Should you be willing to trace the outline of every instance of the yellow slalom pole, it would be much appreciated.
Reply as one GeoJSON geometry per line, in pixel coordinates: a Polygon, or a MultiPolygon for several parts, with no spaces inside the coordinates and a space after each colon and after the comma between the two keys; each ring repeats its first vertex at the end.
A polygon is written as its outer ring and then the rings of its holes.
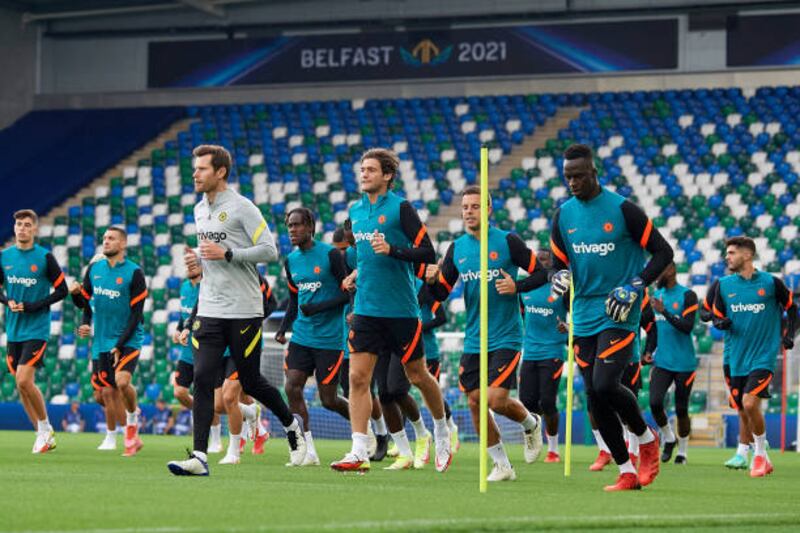
{"type": "Polygon", "coordinates": [[[481,493],[486,493],[487,489],[488,423],[488,204],[489,200],[488,181],[488,147],[482,146],[480,154],[480,200],[481,204],[480,219],[480,367],[480,377],[479,456],[480,460],[479,477],[479,488],[481,493]]]}
{"type": "Polygon", "coordinates": [[[571,278],[570,280],[569,324],[568,332],[567,386],[566,425],[565,448],[565,455],[564,474],[568,478],[571,474],[572,429],[573,415],[573,401],[574,355],[573,314],[574,288],[571,278]]]}

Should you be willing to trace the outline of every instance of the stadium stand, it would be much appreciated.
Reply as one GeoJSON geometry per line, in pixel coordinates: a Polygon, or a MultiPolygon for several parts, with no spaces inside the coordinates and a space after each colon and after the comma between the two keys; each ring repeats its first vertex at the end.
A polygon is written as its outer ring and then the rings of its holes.
{"type": "MultiPolygon", "coordinates": [[[[220,143],[232,149],[235,165],[231,182],[262,209],[275,234],[282,256],[292,249],[283,220],[285,212],[302,203],[319,214],[319,230],[326,238],[346,217],[347,204],[359,195],[356,174],[359,154],[368,146],[393,146],[402,159],[399,188],[429,224],[440,253],[462,232],[453,200],[466,183],[475,183],[478,147],[487,143],[491,149],[494,219],[499,227],[516,231],[535,248],[547,245],[550,216],[567,194],[558,172],[561,150],[572,141],[596,146],[602,182],[623,195],[634,197],[675,246],[680,281],[703,296],[706,285],[723,273],[721,238],[741,234],[756,238],[764,268],[785,274],[789,286],[798,286],[800,202],[800,138],[796,118],[800,87],[776,87],[745,93],[737,89],[523,95],[453,98],[321,101],[298,103],[229,105],[118,112],[152,126],[116,128],[114,147],[102,149],[102,164],[76,149],[63,151],[75,160],[93,160],[58,190],[74,190],[185,113],[190,125],[106,184],[100,184],[41,229],[41,243],[51,248],[70,276],[76,277],[95,253],[103,231],[111,224],[124,224],[131,236],[130,257],[143,266],[151,289],[144,318],[148,328],[137,380],[147,399],[171,398],[170,371],[177,352],[167,339],[178,318],[183,246],[196,244],[192,212],[196,198],[192,188],[191,149],[201,143],[220,143]],[[120,128],[131,136],[119,138],[120,128]]],[[[72,305],[54,305],[48,371],[39,374],[42,388],[49,395],[89,398],[88,343],[72,334],[79,320],[72,305]]],[[[702,366],[690,409],[696,413],[721,405],[721,371],[716,357],[702,366]]],[[[444,346],[449,355],[451,372],[443,371],[447,399],[460,408],[464,401],[457,388],[457,343],[444,334],[444,346]]],[[[87,111],[66,113],[63,129],[112,126],[111,114],[87,111]]],[[[698,324],[696,331],[699,354],[711,354],[721,334],[698,324]]],[[[462,299],[451,300],[448,330],[463,331],[465,317],[462,299]]],[[[32,160],[69,136],[55,134],[38,148],[18,153],[20,162],[32,160]]],[[[280,299],[287,297],[280,264],[273,264],[265,272],[280,299]]],[[[0,396],[7,401],[16,398],[12,380],[0,380],[0,396]]],[[[36,113],[20,121],[18,127],[44,119],[36,113]]],[[[308,400],[315,397],[313,385],[309,385],[308,400]]],[[[565,390],[558,398],[565,405],[565,390]]],[[[91,154],[101,153],[93,144],[91,154]]]]}

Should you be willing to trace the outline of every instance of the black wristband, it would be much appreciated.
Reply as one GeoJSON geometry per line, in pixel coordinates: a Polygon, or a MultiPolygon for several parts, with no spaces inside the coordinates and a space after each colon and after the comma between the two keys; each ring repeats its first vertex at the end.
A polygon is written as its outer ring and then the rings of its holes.
{"type": "Polygon", "coordinates": [[[224,256],[226,261],[229,263],[232,261],[233,257],[233,252],[231,249],[227,249],[224,256]]]}

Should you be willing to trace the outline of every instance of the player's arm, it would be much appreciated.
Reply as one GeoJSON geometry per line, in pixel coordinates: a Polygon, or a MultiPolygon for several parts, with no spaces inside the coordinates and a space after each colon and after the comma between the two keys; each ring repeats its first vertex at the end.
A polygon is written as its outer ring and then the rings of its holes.
{"type": "Polygon", "coordinates": [[[719,280],[715,280],[713,284],[708,289],[705,297],[703,301],[702,306],[699,310],[700,316],[700,320],[704,322],[710,322],[713,316],[712,307],[719,284],[719,280]]]}
{"type": "Polygon", "coordinates": [[[695,317],[699,307],[697,295],[693,291],[689,290],[684,293],[684,300],[683,311],[679,314],[673,314],[665,307],[661,313],[670,324],[684,334],[690,334],[694,326],[695,321],[695,317]]]}
{"type": "Polygon", "coordinates": [[[436,254],[426,228],[419,218],[418,214],[409,202],[405,201],[400,204],[400,220],[403,231],[407,238],[413,243],[413,247],[409,248],[403,248],[395,246],[390,246],[388,255],[402,261],[417,263],[434,263],[436,260],[436,254]]]}
{"type": "Polygon", "coordinates": [[[125,344],[129,341],[139,323],[143,322],[143,316],[145,300],[148,293],[144,275],[141,269],[136,269],[132,276],[130,290],[131,297],[130,304],[131,309],[129,318],[122,333],[115,344],[115,348],[120,351],[124,348],[125,344]]]}
{"type": "Polygon", "coordinates": [[[441,304],[441,302],[434,299],[427,284],[423,284],[420,289],[418,296],[418,300],[420,307],[427,306],[431,309],[433,316],[432,320],[428,321],[422,323],[422,331],[425,332],[432,330],[446,324],[447,318],[444,308],[441,304]]]}
{"type": "Polygon", "coordinates": [[[337,296],[331,299],[314,303],[305,304],[299,307],[306,316],[313,316],[314,314],[345,306],[350,300],[350,295],[343,287],[344,280],[347,275],[345,263],[341,253],[335,249],[331,249],[328,254],[330,269],[341,290],[337,296]]]}
{"type": "Polygon", "coordinates": [[[347,248],[345,254],[346,260],[346,264],[350,272],[357,268],[357,246],[351,246],[347,248]]]}
{"type": "Polygon", "coordinates": [[[438,301],[443,301],[448,298],[459,277],[459,273],[453,259],[454,253],[454,248],[455,244],[452,242],[439,268],[439,274],[436,280],[431,283],[429,281],[431,295],[438,301]]]}
{"type": "Polygon", "coordinates": [[[184,329],[192,330],[194,323],[196,320],[198,311],[199,303],[199,299],[195,303],[193,307],[189,317],[187,319],[184,324],[184,329]]]}
{"type": "Polygon", "coordinates": [[[506,238],[507,243],[512,261],[515,265],[529,273],[527,277],[521,280],[515,280],[516,286],[516,292],[521,293],[528,292],[545,284],[548,280],[548,272],[537,262],[535,253],[527,247],[524,241],[516,234],[509,233],[506,238]]]}
{"type": "Polygon", "coordinates": [[[637,241],[641,247],[651,254],[650,260],[645,267],[636,277],[642,280],[644,286],[651,285],[672,261],[674,254],[673,249],[641,208],[627,200],[622,203],[621,208],[627,228],[633,239],[637,241]]]}
{"type": "Polygon", "coordinates": [[[717,287],[712,305],[712,323],[715,328],[722,330],[728,330],[731,326],[731,320],[726,315],[726,305],[722,295],[721,287],[717,287]]]}
{"type": "Polygon", "coordinates": [[[654,311],[649,301],[649,298],[647,298],[642,308],[642,312],[640,318],[640,328],[646,332],[646,339],[642,362],[649,365],[652,361],[652,355],[655,351],[657,347],[657,340],[658,336],[654,311]]]}
{"type": "Polygon", "coordinates": [[[91,325],[92,319],[92,311],[90,303],[89,303],[93,294],[93,285],[91,279],[91,273],[93,264],[90,264],[86,271],[80,291],[72,296],[73,303],[79,308],[83,309],[82,325],[91,325]]]}
{"type": "Polygon", "coordinates": [[[0,254],[0,301],[3,305],[7,305],[8,301],[7,297],[5,293],[5,280],[4,269],[2,265],[2,254],[0,254]]]}
{"type": "Polygon", "coordinates": [[[277,307],[277,301],[269,284],[266,279],[259,274],[259,280],[264,312],[264,319],[268,318],[277,307]]]}
{"type": "Polygon", "coordinates": [[[786,312],[786,329],[782,336],[783,347],[791,350],[794,346],[794,338],[797,326],[798,310],[797,305],[794,301],[792,292],[786,286],[783,281],[773,275],[773,280],[775,287],[775,294],[777,302],[786,312]]]}
{"type": "Polygon", "coordinates": [[[293,280],[289,270],[288,261],[285,262],[285,272],[287,280],[287,284],[289,289],[289,302],[279,329],[276,333],[275,338],[284,337],[286,332],[290,329],[298,314],[298,289],[293,280]]]}
{"type": "Polygon", "coordinates": [[[244,230],[252,242],[252,246],[230,250],[230,262],[255,264],[275,261],[278,257],[278,252],[270,230],[258,207],[249,202],[242,202],[237,206],[240,211],[239,215],[244,230]]]}
{"type": "Polygon", "coordinates": [[[40,300],[32,302],[23,302],[23,312],[28,313],[36,313],[48,308],[53,304],[64,299],[68,293],[65,281],[65,277],[53,255],[50,253],[46,253],[46,274],[53,287],[53,291],[46,297],[40,300]]]}
{"type": "Polygon", "coordinates": [[[569,259],[566,252],[567,248],[562,236],[559,223],[560,213],[560,208],[558,208],[554,214],[551,223],[550,246],[551,252],[553,256],[553,269],[556,271],[566,270],[569,266],[569,259]]]}

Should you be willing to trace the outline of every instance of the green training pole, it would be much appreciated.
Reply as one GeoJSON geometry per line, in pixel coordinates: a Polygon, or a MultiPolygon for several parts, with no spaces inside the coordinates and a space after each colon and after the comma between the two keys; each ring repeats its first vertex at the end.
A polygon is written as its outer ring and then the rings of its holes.
{"type": "Polygon", "coordinates": [[[488,204],[489,200],[488,181],[488,148],[483,146],[480,153],[480,186],[481,190],[480,233],[480,374],[480,414],[479,418],[480,448],[479,488],[481,493],[485,493],[487,489],[488,421],[488,284],[488,204]]]}
{"type": "Polygon", "coordinates": [[[573,315],[574,287],[570,278],[570,291],[568,333],[567,384],[566,426],[564,475],[568,478],[571,474],[572,429],[573,415],[573,402],[574,354],[573,315]]]}

